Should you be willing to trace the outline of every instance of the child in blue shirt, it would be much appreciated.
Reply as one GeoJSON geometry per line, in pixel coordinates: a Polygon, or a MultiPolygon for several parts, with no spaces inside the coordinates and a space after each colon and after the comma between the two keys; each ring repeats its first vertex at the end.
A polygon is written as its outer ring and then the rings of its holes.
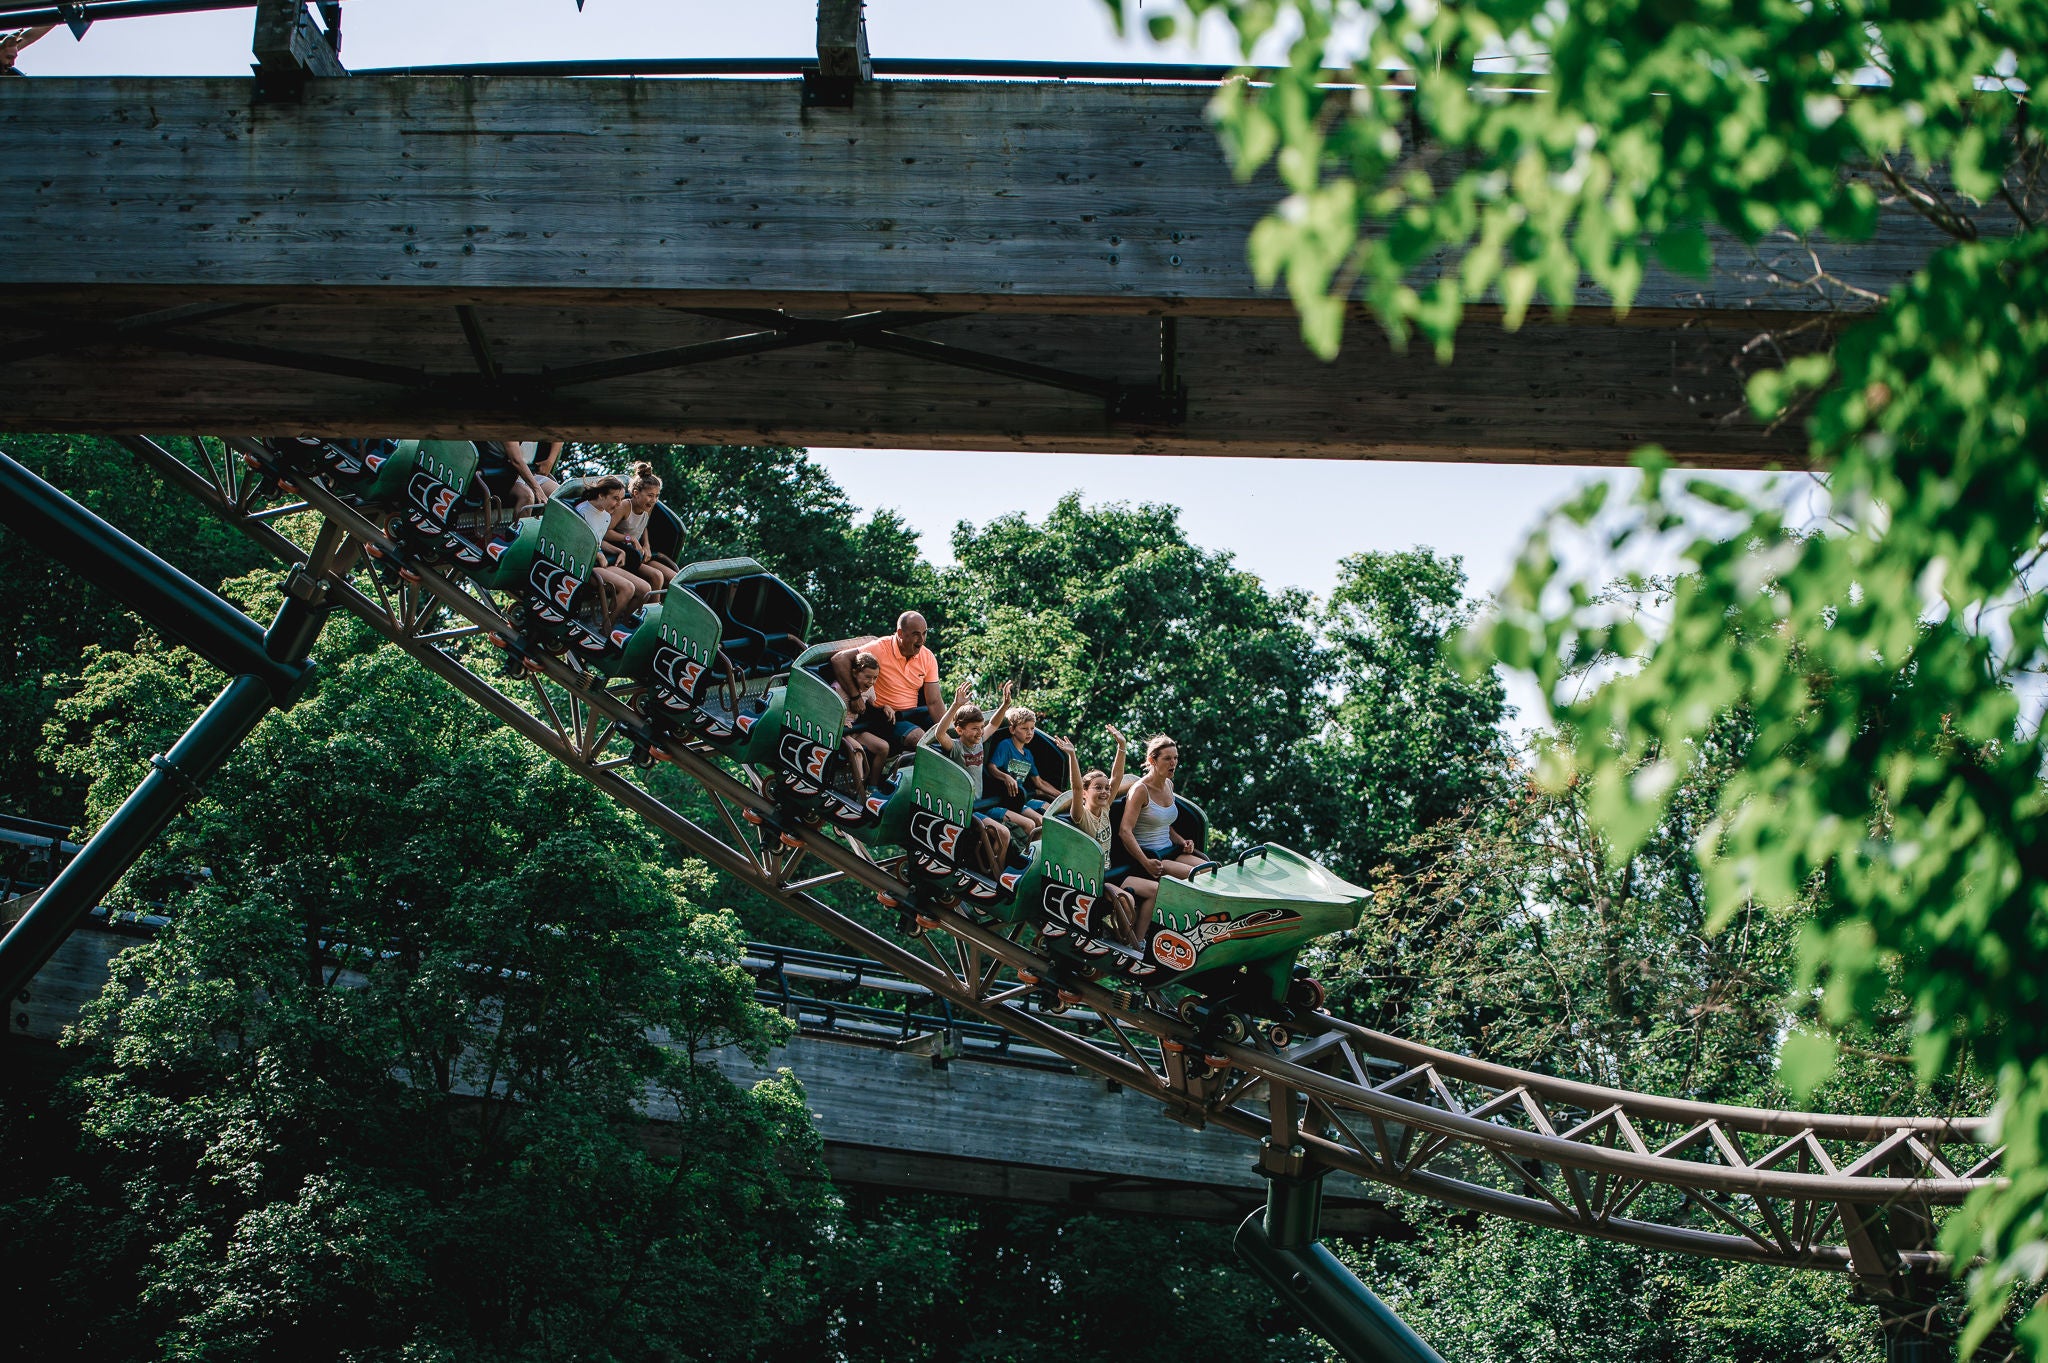
{"type": "Polygon", "coordinates": [[[1033,837],[1043,821],[1043,813],[1049,801],[1059,794],[1059,789],[1041,775],[1031,749],[1037,722],[1036,713],[1023,707],[1009,711],[1010,732],[997,742],[991,756],[991,766],[1011,777],[1024,798],[1023,809],[1018,812],[1029,825],[1033,837]]]}

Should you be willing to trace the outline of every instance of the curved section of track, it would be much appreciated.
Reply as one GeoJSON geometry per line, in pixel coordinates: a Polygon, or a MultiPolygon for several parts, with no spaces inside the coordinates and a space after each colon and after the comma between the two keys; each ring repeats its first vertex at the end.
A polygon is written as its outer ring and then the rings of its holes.
{"type": "Polygon", "coordinates": [[[291,507],[262,510],[236,459],[199,472],[145,439],[128,438],[128,448],[284,559],[306,564],[331,598],[549,755],[704,859],[937,997],[1093,1074],[1158,1100],[1182,1121],[1220,1126],[1434,1200],[1577,1233],[1665,1250],[1792,1267],[1849,1270],[1872,1281],[1945,1263],[1931,1245],[1938,1213],[1997,1177],[1998,1152],[1980,1144],[1980,1120],[1840,1115],[1737,1108],[1604,1088],[1458,1056],[1314,1012],[1293,1019],[1301,1040],[1281,1051],[1263,1043],[1223,1047],[1219,1064],[1186,1064],[1178,1048],[1195,1038],[1179,1019],[1082,984],[1087,1024],[1039,1010],[1040,993],[1018,975],[1045,978],[1052,968],[1016,928],[1002,931],[955,913],[942,914],[943,932],[903,942],[870,930],[812,893],[842,879],[910,901],[891,866],[821,830],[794,834],[795,846],[762,838],[746,814],[772,814],[772,804],[705,753],[671,745],[662,754],[706,791],[720,826],[708,828],[657,797],[634,775],[624,755],[632,738],[648,738],[628,685],[606,685],[555,659],[522,683],[495,682],[466,663],[488,633],[515,633],[484,593],[428,570],[394,590],[369,573],[363,591],[274,529],[275,517],[304,513],[395,559],[401,555],[375,525],[315,484],[291,507]]]}

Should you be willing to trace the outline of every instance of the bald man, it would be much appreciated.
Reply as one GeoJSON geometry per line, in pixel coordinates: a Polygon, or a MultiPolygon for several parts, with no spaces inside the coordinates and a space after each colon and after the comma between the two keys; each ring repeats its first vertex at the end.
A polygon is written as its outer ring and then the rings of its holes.
{"type": "MultiPolygon", "coordinates": [[[[893,727],[893,751],[911,751],[944,708],[936,660],[925,644],[928,625],[923,615],[910,610],[899,616],[893,636],[866,647],[880,665],[874,689],[877,704],[887,710],[893,727]]],[[[831,669],[846,695],[855,695],[854,662],[862,647],[849,647],[832,655],[831,669]]]]}

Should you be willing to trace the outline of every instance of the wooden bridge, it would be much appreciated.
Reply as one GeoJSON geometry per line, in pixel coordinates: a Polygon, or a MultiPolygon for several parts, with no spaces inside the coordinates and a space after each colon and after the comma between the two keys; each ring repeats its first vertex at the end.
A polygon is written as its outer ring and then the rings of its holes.
{"type": "Polygon", "coordinates": [[[1845,292],[1812,284],[1816,269],[1878,295],[1918,268],[1937,238],[1916,216],[1886,213],[1868,243],[1720,242],[1711,282],[1651,271],[1625,319],[1589,284],[1572,319],[1505,332],[1482,309],[1444,367],[1421,347],[1395,354],[1370,318],[1355,318],[1341,359],[1324,365],[1302,348],[1290,304],[1257,285],[1245,261],[1246,232],[1280,195],[1274,182],[1236,183],[1203,116],[1213,83],[1019,79],[849,78],[831,100],[791,78],[664,79],[518,74],[316,74],[265,99],[250,79],[24,79],[0,83],[0,428],[770,442],[814,445],[1617,463],[1646,441],[1695,464],[1742,467],[1799,461],[1797,430],[1766,430],[1742,414],[1743,379],[1782,348],[1826,338],[1845,292]]]}
{"type": "MultiPolygon", "coordinates": [[[[1246,1141],[1221,1129],[1198,1129],[1172,1120],[1156,1103],[1116,1086],[1076,1079],[1070,1067],[1035,1063],[1025,1053],[977,1058],[971,1051],[950,1057],[937,1037],[913,1035],[895,1040],[849,1028],[821,1035],[816,1008],[788,1007],[807,1027],[759,1066],[737,1051],[716,1051],[711,1060],[730,1078],[744,1086],[789,1067],[805,1085],[833,1183],[844,1191],[924,1193],[1067,1207],[1075,1210],[1237,1223],[1264,1201],[1265,1186],[1246,1141]]],[[[55,1042],[105,984],[111,957],[139,939],[102,923],[73,933],[25,991],[12,1000],[1,1054],[36,1071],[56,1062],[55,1042]]],[[[1385,1194],[1345,1172],[1330,1175],[1323,1221],[1328,1230],[1352,1234],[1402,1233],[1402,1224],[1385,1209],[1385,1194]]],[[[662,1099],[650,1096],[647,1142],[663,1148],[662,1099]]],[[[760,973],[765,964],[756,953],[747,964],[760,973]]]]}

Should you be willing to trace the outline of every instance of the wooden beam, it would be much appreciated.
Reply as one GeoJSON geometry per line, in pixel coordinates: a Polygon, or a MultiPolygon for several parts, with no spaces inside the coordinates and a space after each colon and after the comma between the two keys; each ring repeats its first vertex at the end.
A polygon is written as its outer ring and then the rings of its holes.
{"type": "Polygon", "coordinates": [[[814,76],[807,73],[805,81],[805,102],[814,106],[852,108],[857,88],[873,79],[864,20],[864,0],[819,0],[816,37],[819,62],[814,76]]]}
{"type": "MultiPolygon", "coordinates": [[[[1799,463],[1803,447],[1795,426],[1768,431],[1741,414],[1745,374],[1771,353],[1753,348],[1759,328],[1736,317],[1667,313],[1638,325],[1529,326],[1514,334],[1477,324],[1460,338],[1457,362],[1445,367],[1419,347],[1397,354],[1363,317],[1338,361],[1326,365],[1304,351],[1292,316],[1179,318],[1176,375],[1186,389],[1183,421],[1116,421],[1102,397],[878,350],[857,340],[769,349],[778,340],[719,345],[746,325],[659,309],[477,306],[472,337],[439,302],[377,307],[292,304],[0,365],[0,429],[125,432],[137,429],[506,438],[531,437],[1047,451],[1398,458],[1620,464],[1643,443],[1659,443],[1684,462],[1733,468],[1799,463]],[[619,376],[551,388],[548,373],[579,377],[608,364],[619,376]],[[501,381],[479,375],[474,342],[484,343],[501,381]],[[716,354],[709,363],[654,367],[646,361],[716,354]]],[[[1160,318],[986,312],[898,328],[901,334],[1144,389],[1159,384],[1160,318]]]]}
{"type": "MultiPolygon", "coordinates": [[[[876,80],[853,115],[802,109],[792,81],[360,77],[309,85],[303,104],[251,106],[245,81],[189,77],[13,82],[0,86],[0,200],[0,255],[11,291],[33,285],[87,289],[104,298],[128,289],[241,287],[379,293],[409,288],[466,295],[451,302],[519,292],[681,303],[705,299],[914,300],[926,306],[1146,312],[1204,307],[1286,308],[1250,275],[1245,236],[1280,195],[1272,180],[1236,183],[1204,118],[1209,86],[876,80]]],[[[1840,301],[1795,285],[1814,271],[1801,243],[1768,239],[1754,250],[1723,240],[1714,279],[1700,282],[1648,268],[1638,308],[1827,313],[1840,301]]],[[[1916,215],[1886,213],[1870,242],[1820,244],[1820,262],[1845,282],[1881,294],[1920,266],[1942,238],[1916,215]]],[[[1589,284],[1578,295],[1589,308],[1605,302],[1589,284]]]]}
{"type": "Polygon", "coordinates": [[[295,99],[302,95],[307,80],[313,77],[340,76],[348,74],[338,58],[338,7],[322,7],[336,25],[332,37],[315,22],[304,0],[258,0],[252,48],[259,95],[267,99],[295,99]]]}
{"type": "MultiPolygon", "coordinates": [[[[737,440],[876,446],[1618,463],[1649,442],[1693,463],[1741,468],[1799,461],[1797,424],[1766,431],[1740,414],[1747,372],[1833,335],[1844,285],[1880,296],[1922,264],[1943,239],[1915,214],[1886,212],[1868,242],[1721,242],[1715,277],[1697,282],[1652,269],[1625,319],[1588,283],[1569,323],[1503,334],[1479,308],[1449,368],[1418,352],[1398,356],[1362,315],[1333,366],[1305,354],[1288,300],[1259,287],[1246,265],[1245,236],[1278,196],[1272,182],[1236,183],[1204,118],[1208,86],[871,80],[851,110],[805,109],[791,80],[557,80],[501,77],[359,77],[309,83],[300,104],[252,104],[245,81],[183,78],[1,83],[0,251],[12,312],[1,323],[0,428],[737,440]],[[738,325],[705,320],[706,309],[783,310],[819,319],[878,309],[969,315],[884,336],[789,348],[772,335],[733,346],[738,325]],[[1161,318],[1177,319],[1173,400],[1125,403],[1027,381],[1029,367],[1100,378],[1115,392],[1160,391],[1161,318]],[[263,305],[240,319],[163,326],[76,350],[77,326],[199,305],[263,305]],[[1019,362],[980,374],[930,364],[931,341],[1019,362]]],[[[820,30],[844,38],[853,0],[831,0],[820,30]]]]}

